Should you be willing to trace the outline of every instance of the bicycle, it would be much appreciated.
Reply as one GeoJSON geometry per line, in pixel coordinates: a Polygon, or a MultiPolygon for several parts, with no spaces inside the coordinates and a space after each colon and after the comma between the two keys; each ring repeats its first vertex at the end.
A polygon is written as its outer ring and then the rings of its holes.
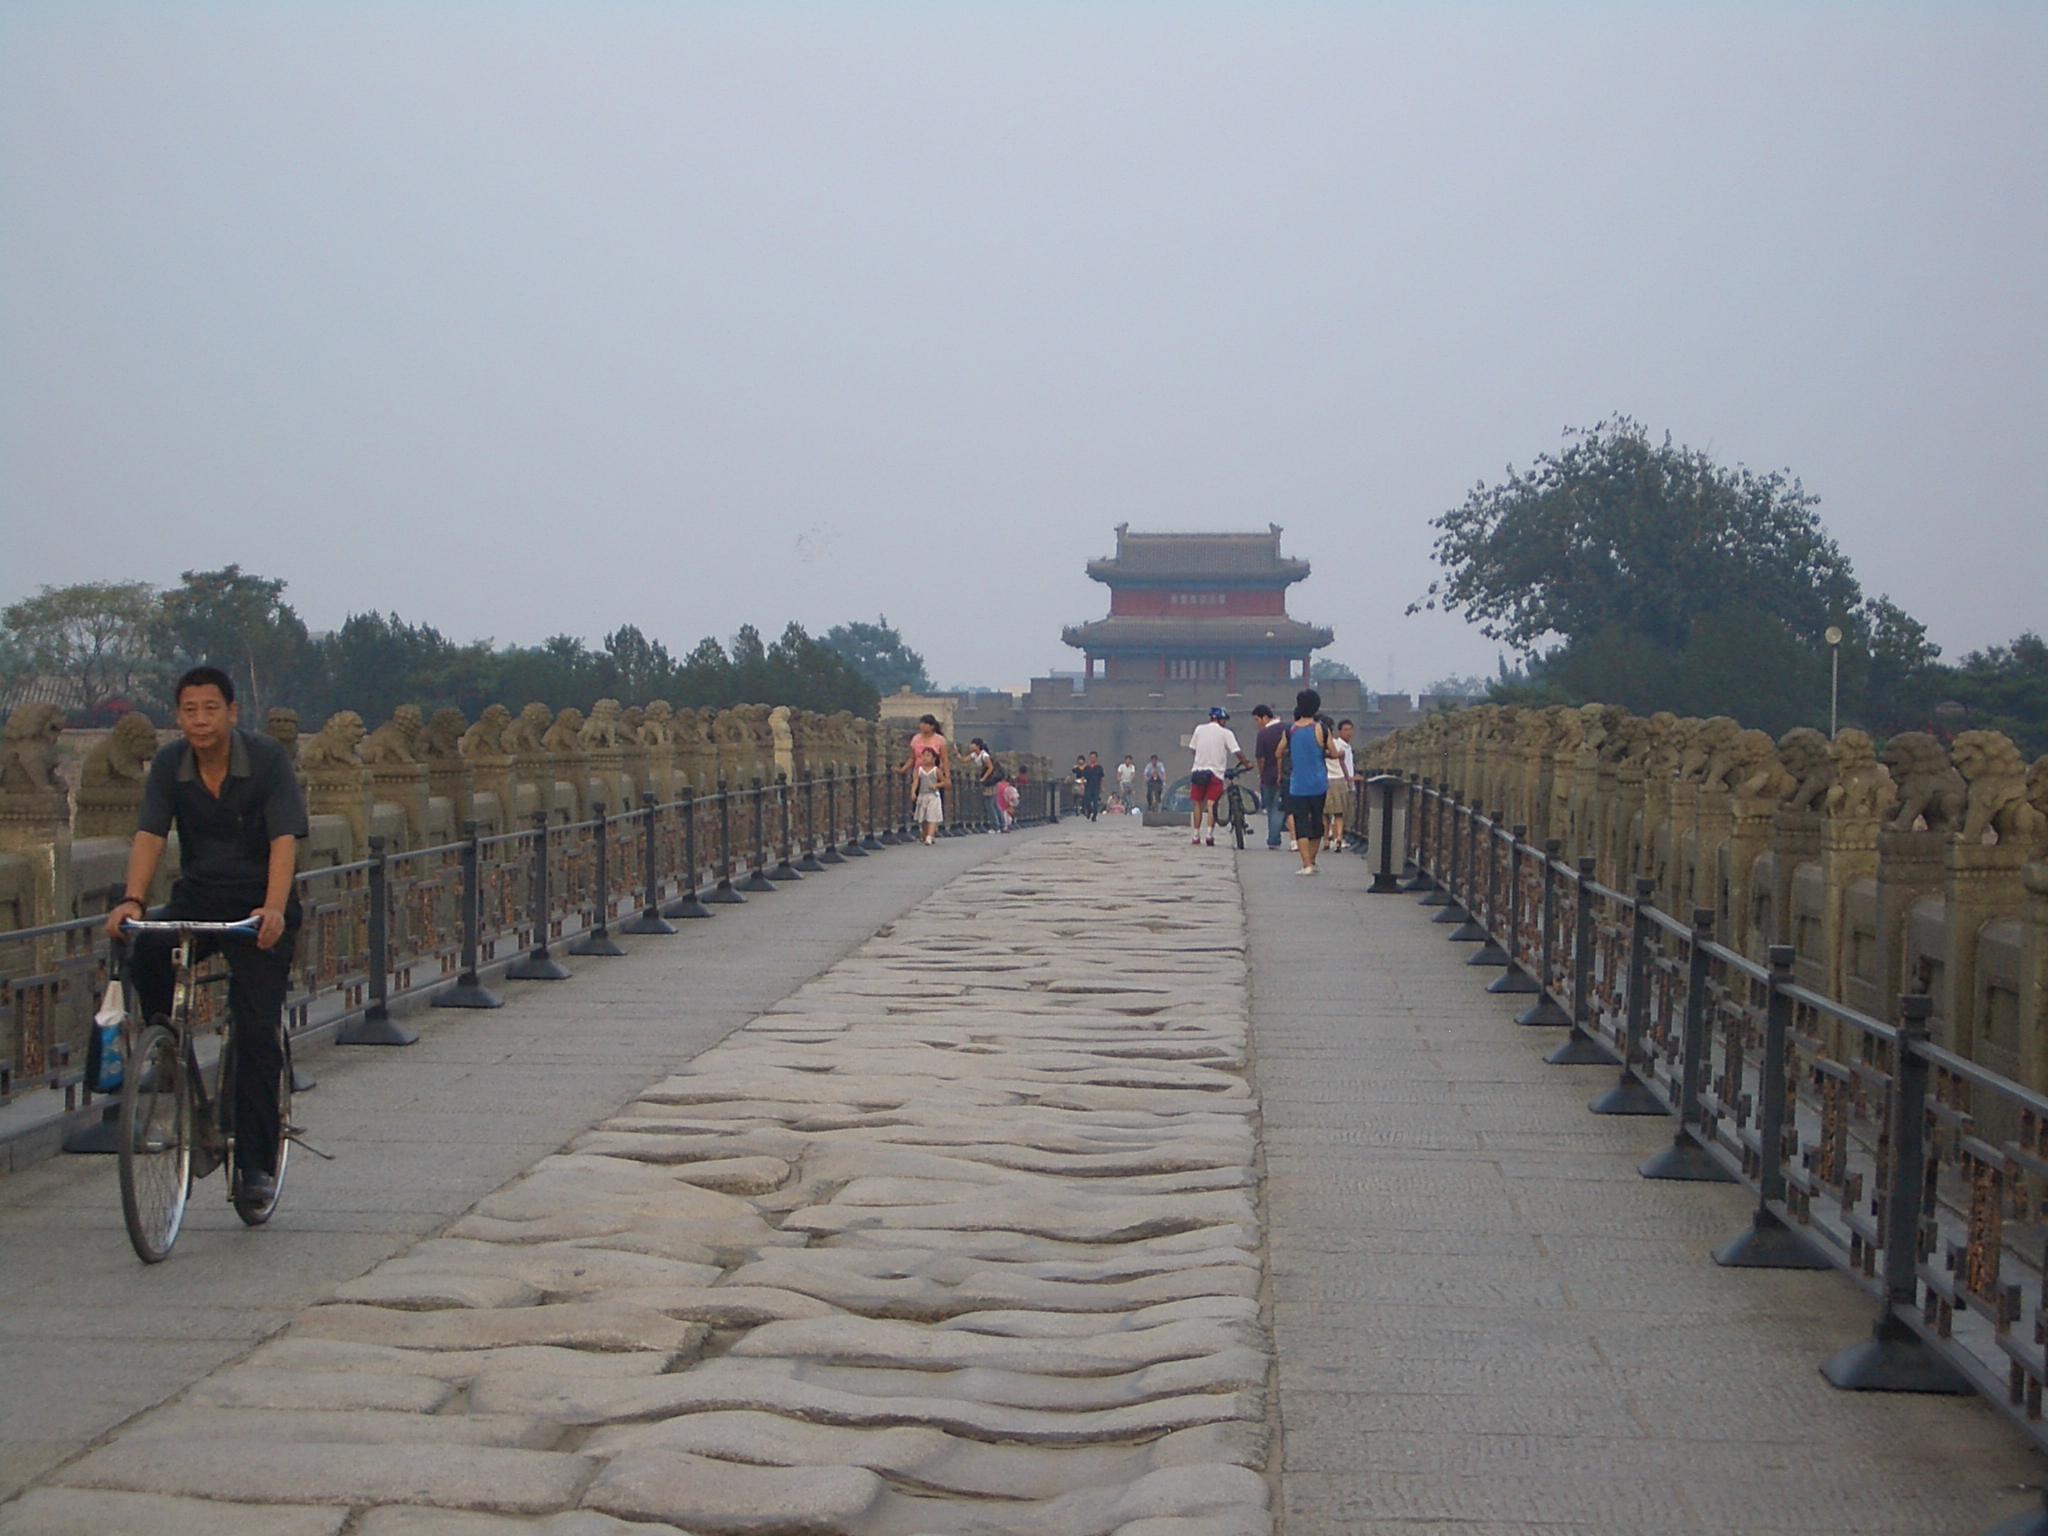
{"type": "Polygon", "coordinates": [[[117,1137],[119,1175],[124,1219],[133,1248],[146,1264],[166,1259],[179,1234],[192,1186],[225,1163],[227,1167],[227,1197],[241,1220],[252,1228],[268,1221],[277,1206],[293,1131],[290,1122],[293,1074],[288,1033],[280,1029],[279,1138],[272,1190],[264,1199],[245,1191],[235,1162],[233,1051],[225,1042],[216,1063],[211,1095],[197,1060],[191,1016],[199,980],[194,977],[196,937],[207,934],[253,937],[260,926],[253,918],[232,922],[130,920],[122,924],[123,934],[173,933],[174,992],[171,1014],[156,1016],[141,1028],[127,1050],[117,1137]]]}
{"type": "Polygon", "coordinates": [[[1250,770],[1242,765],[1225,769],[1227,818],[1237,849],[1241,851],[1246,847],[1247,827],[1247,806],[1244,792],[1237,783],[1238,776],[1250,770]]]}

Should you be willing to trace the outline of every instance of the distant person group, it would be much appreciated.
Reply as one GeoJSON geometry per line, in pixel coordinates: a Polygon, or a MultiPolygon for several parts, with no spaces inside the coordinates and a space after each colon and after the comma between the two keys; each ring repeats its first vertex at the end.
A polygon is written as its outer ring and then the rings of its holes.
{"type": "MultiPolygon", "coordinates": [[[[934,715],[921,716],[901,769],[912,794],[913,818],[923,845],[932,846],[945,820],[945,797],[954,791],[954,753],[934,715]]],[[[1022,769],[1016,779],[999,765],[982,738],[973,738],[960,761],[983,805],[987,825],[1005,834],[1014,830],[1021,792],[1022,769]]]]}

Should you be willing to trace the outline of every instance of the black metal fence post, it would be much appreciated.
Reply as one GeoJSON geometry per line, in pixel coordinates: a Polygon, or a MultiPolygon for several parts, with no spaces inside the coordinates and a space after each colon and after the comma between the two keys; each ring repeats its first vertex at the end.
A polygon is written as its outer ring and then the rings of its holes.
{"type": "Polygon", "coordinates": [[[1540,912],[1538,1000],[1514,1019],[1516,1024],[1537,1027],[1565,1027],[1572,1023],[1571,1017],[1557,1001],[1554,994],[1555,963],[1557,862],[1562,846],[1561,839],[1551,838],[1545,840],[1540,912]]]}
{"type": "Polygon", "coordinates": [[[527,956],[513,962],[505,972],[507,979],[520,980],[555,981],[568,979],[571,973],[550,955],[548,942],[551,913],[549,878],[550,829],[548,811],[534,812],[534,859],[531,885],[533,913],[533,945],[527,956]]]}
{"type": "Polygon", "coordinates": [[[385,838],[377,834],[368,838],[369,864],[367,883],[368,915],[367,1005],[362,1016],[340,1028],[334,1042],[340,1045],[405,1046],[415,1042],[418,1035],[392,1021],[388,1009],[389,951],[388,928],[389,916],[388,858],[385,838]]]}
{"type": "Polygon", "coordinates": [[[463,822],[462,830],[465,841],[461,857],[462,882],[461,913],[462,930],[461,969],[456,981],[432,995],[430,1006],[445,1008],[494,1009],[502,1006],[502,999],[481,984],[479,973],[481,915],[481,843],[478,822],[472,820],[463,822]]]}
{"type": "Polygon", "coordinates": [[[803,778],[804,822],[806,835],[804,856],[795,866],[798,871],[807,873],[824,872],[826,866],[820,854],[821,841],[816,814],[815,776],[807,770],[803,778]]]}
{"type": "Polygon", "coordinates": [[[683,866],[679,874],[680,894],[661,910],[664,917],[683,920],[708,919],[714,915],[699,897],[698,885],[699,863],[697,843],[697,798],[694,788],[686,786],[682,792],[680,806],[683,828],[683,866]]]}
{"type": "Polygon", "coordinates": [[[819,855],[821,864],[832,865],[845,863],[846,855],[840,851],[840,823],[838,805],[838,783],[843,769],[839,764],[827,767],[825,776],[827,807],[827,825],[823,851],[819,855]]]}
{"type": "Polygon", "coordinates": [[[677,932],[673,925],[664,920],[660,908],[659,844],[656,797],[652,792],[642,792],[640,817],[644,841],[643,908],[637,916],[621,925],[621,932],[633,935],[671,935],[677,932]]]}
{"type": "Polygon", "coordinates": [[[792,863],[792,823],[786,775],[778,770],[772,787],[781,824],[777,862],[773,870],[767,872],[767,878],[773,881],[784,882],[801,880],[802,875],[792,863]]]}
{"type": "Polygon", "coordinates": [[[775,893],[776,887],[766,874],[767,851],[764,836],[764,786],[760,777],[754,776],[751,782],[750,794],[752,802],[753,845],[746,880],[739,885],[738,889],[749,894],[775,893]]]}
{"type": "MultiPolygon", "coordinates": [[[[1490,939],[1485,923],[1481,921],[1482,904],[1485,893],[1481,886],[1479,839],[1481,835],[1482,805],[1475,801],[1463,810],[1463,855],[1460,863],[1463,879],[1458,894],[1463,901],[1437,916],[1439,922],[1451,921],[1450,912],[1458,913],[1458,924],[1447,938],[1451,942],[1489,943],[1490,939]]],[[[1458,845],[1454,838],[1453,849],[1456,858],[1458,845]]]]}
{"type": "Polygon", "coordinates": [[[1773,945],[1769,951],[1769,975],[1763,1059],[1759,1085],[1759,1118],[1755,1153],[1759,1197],[1750,1228],[1714,1249],[1715,1262],[1724,1266],[1787,1269],[1830,1269],[1829,1260],[1813,1250],[1771,1207],[1783,1202],[1786,1187],[1783,1169],[1787,1110],[1787,1041],[1795,1005],[1788,989],[1793,985],[1794,947],[1773,945]]]}
{"type": "Polygon", "coordinates": [[[1616,1085],[1594,1099],[1589,1107],[1596,1115],[1663,1116],[1670,1113],[1645,1083],[1639,1070],[1648,1057],[1647,1029],[1650,986],[1652,917],[1651,903],[1655,890],[1655,880],[1640,876],[1636,878],[1631,927],[1620,1078],[1616,1085]]]}
{"type": "Polygon", "coordinates": [[[1522,870],[1527,849],[1526,826],[1518,825],[1512,828],[1508,860],[1504,957],[1505,972],[1488,986],[1487,991],[1494,994],[1515,995],[1538,993],[1541,989],[1522,962],[1522,933],[1524,920],[1522,870]]]}
{"type": "Polygon", "coordinates": [[[1708,1006],[1714,914],[1711,908],[1694,908],[1689,945],[1680,1070],[1678,1124],[1672,1145],[1647,1160],[1638,1170],[1644,1178],[1695,1182],[1732,1183],[1735,1179],[1710,1152],[1698,1133],[1701,1116],[1700,1090],[1707,1066],[1708,1006]]]}
{"type": "Polygon", "coordinates": [[[593,831],[595,839],[595,900],[590,930],[568,946],[568,952],[576,956],[623,957],[625,952],[610,935],[608,924],[610,898],[608,857],[609,827],[605,803],[593,800],[591,808],[593,831]]]}
{"type": "Polygon", "coordinates": [[[866,831],[859,846],[870,851],[876,851],[883,847],[897,845],[900,840],[896,837],[893,827],[882,825],[881,809],[878,800],[881,778],[886,771],[870,768],[863,771],[861,778],[865,781],[867,806],[866,831]]]}
{"type": "Polygon", "coordinates": [[[1464,818],[1462,809],[1453,798],[1444,803],[1441,814],[1446,824],[1442,830],[1445,853],[1445,875],[1443,881],[1443,901],[1432,921],[1439,925],[1462,925],[1470,920],[1461,901],[1460,879],[1461,871],[1459,827],[1464,818]]]}
{"type": "Polygon", "coordinates": [[[719,815],[719,856],[718,879],[714,888],[704,899],[707,904],[744,904],[746,899],[734,888],[732,877],[734,869],[731,847],[730,791],[726,778],[721,774],[717,781],[717,791],[719,815]]]}
{"type": "Polygon", "coordinates": [[[1925,995],[1900,996],[1889,1105],[1890,1143],[1880,1232],[1884,1253],[1880,1305],[1870,1338],[1839,1351],[1820,1366],[1823,1376],[1839,1389],[1857,1391],[1891,1391],[1964,1395],[1972,1391],[1969,1381],[1918,1334],[1907,1320],[1919,1307],[1918,1269],[1927,1196],[1926,1108],[1929,1063],[1919,1049],[1928,1043],[1932,999],[1925,995]]]}
{"type": "Polygon", "coordinates": [[[1619,1058],[1590,1028],[1593,1011],[1592,971],[1595,934],[1594,887],[1595,860],[1589,856],[1578,859],[1575,892],[1570,1037],[1544,1057],[1547,1065],[1619,1065],[1619,1058]]]}

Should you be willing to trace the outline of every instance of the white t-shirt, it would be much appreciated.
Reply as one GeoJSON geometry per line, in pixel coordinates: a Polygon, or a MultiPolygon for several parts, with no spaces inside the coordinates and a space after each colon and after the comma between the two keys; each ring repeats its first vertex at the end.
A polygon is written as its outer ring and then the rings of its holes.
{"type": "Polygon", "coordinates": [[[1338,737],[1332,736],[1330,758],[1341,763],[1341,777],[1347,781],[1355,776],[1355,759],[1352,745],[1338,737]]]}
{"type": "Polygon", "coordinates": [[[1206,771],[1220,775],[1234,763],[1241,750],[1234,734],[1219,721],[1210,720],[1197,727],[1192,734],[1193,771],[1206,771]]]}

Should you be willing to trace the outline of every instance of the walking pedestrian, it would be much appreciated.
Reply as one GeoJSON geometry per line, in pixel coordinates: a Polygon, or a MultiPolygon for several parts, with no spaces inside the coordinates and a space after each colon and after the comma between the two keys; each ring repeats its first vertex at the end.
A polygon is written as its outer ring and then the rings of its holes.
{"type": "Polygon", "coordinates": [[[1021,799],[1020,787],[999,771],[994,793],[1000,822],[1000,831],[1006,834],[1014,830],[1016,813],[1021,799]]]}
{"type": "Polygon", "coordinates": [[[1082,771],[1083,787],[1082,811],[1091,821],[1097,818],[1101,810],[1104,769],[1096,752],[1089,752],[1082,771]]]}
{"type": "Polygon", "coordinates": [[[944,779],[941,759],[937,748],[926,747],[920,750],[920,763],[914,774],[915,818],[919,825],[923,843],[928,846],[934,844],[937,831],[944,819],[943,806],[944,779]]]}
{"type": "Polygon", "coordinates": [[[1139,770],[1132,755],[1127,754],[1116,770],[1117,794],[1124,808],[1128,809],[1134,802],[1134,792],[1139,770]]]}
{"type": "Polygon", "coordinates": [[[1356,781],[1355,760],[1351,740],[1355,725],[1349,719],[1338,724],[1330,740],[1325,764],[1331,782],[1325,800],[1326,835],[1324,840],[1326,851],[1341,852],[1344,846],[1347,816],[1356,781]]]}
{"type": "Polygon", "coordinates": [[[1207,826],[1206,845],[1215,846],[1216,809],[1223,796],[1226,771],[1235,763],[1249,767],[1252,763],[1243,753],[1235,736],[1227,727],[1228,712],[1219,706],[1211,706],[1208,719],[1196,728],[1191,737],[1193,764],[1190,781],[1190,792],[1194,807],[1194,843],[1204,843],[1203,828],[1207,826]]]}
{"type": "Polygon", "coordinates": [[[1297,849],[1302,861],[1298,874],[1313,876],[1317,873],[1316,858],[1324,831],[1324,802],[1330,786],[1327,763],[1329,734],[1319,720],[1321,701],[1319,693],[1310,687],[1298,693],[1294,709],[1294,718],[1281,745],[1279,764],[1297,849]]]}
{"type": "Polygon", "coordinates": [[[1279,753],[1286,729],[1269,705],[1262,703],[1254,707],[1253,717],[1256,724],[1255,753],[1259,765],[1261,794],[1265,809],[1267,825],[1266,845],[1270,850],[1279,848],[1288,823],[1279,777],[1279,753]]]}
{"type": "Polygon", "coordinates": [[[977,737],[971,740],[968,761],[974,771],[976,783],[983,801],[986,830],[997,830],[1001,823],[996,803],[995,788],[1000,772],[983,739],[977,737]]]}
{"type": "Polygon", "coordinates": [[[1146,789],[1146,811],[1157,811],[1162,807],[1166,781],[1166,769],[1158,754],[1154,753],[1150,757],[1143,773],[1146,789]]]}

